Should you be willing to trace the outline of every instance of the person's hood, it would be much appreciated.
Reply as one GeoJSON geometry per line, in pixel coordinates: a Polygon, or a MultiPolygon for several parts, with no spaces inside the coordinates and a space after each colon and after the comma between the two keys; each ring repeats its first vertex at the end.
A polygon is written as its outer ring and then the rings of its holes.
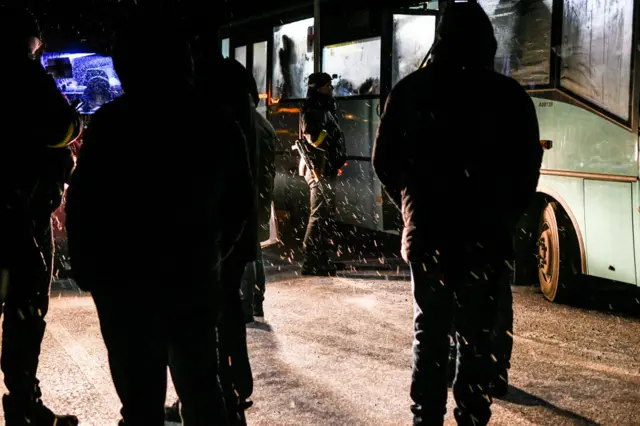
{"type": "Polygon", "coordinates": [[[450,3],[446,8],[437,30],[436,41],[433,52],[434,63],[443,61],[456,63],[462,65],[478,65],[493,67],[497,48],[497,44],[493,26],[488,16],[481,6],[475,3],[450,3]]]}

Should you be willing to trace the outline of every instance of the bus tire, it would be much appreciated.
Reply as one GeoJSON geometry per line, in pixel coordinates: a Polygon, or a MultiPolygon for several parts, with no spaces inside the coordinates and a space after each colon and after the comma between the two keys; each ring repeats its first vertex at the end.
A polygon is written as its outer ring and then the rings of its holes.
{"type": "Polygon", "coordinates": [[[538,277],[541,290],[545,298],[551,302],[566,302],[570,300],[575,286],[575,282],[578,274],[575,267],[576,257],[577,236],[566,214],[556,202],[551,202],[546,205],[541,214],[538,229],[538,277]]]}

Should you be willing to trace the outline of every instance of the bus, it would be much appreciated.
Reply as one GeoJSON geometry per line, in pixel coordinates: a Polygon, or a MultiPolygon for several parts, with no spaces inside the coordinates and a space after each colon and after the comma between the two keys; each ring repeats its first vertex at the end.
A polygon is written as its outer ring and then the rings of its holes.
{"type": "MultiPolygon", "coordinates": [[[[638,142],[640,67],[638,61],[640,6],[634,8],[634,0],[478,0],[493,22],[499,46],[494,69],[517,80],[526,88],[535,105],[545,150],[537,196],[516,230],[516,283],[538,282],[545,298],[551,301],[565,301],[580,288],[580,276],[590,276],[635,286],[640,285],[640,200],[638,142]]],[[[236,59],[252,70],[261,91],[260,110],[268,117],[278,134],[275,214],[299,228],[306,224],[307,187],[297,172],[298,157],[290,149],[298,134],[298,115],[306,90],[306,77],[316,70],[338,75],[335,94],[339,105],[341,124],[346,136],[348,159],[337,188],[336,218],[342,223],[374,231],[397,234],[401,226],[398,212],[385,194],[371,166],[371,155],[382,104],[395,83],[418,68],[433,42],[439,17],[439,3],[400,1],[377,5],[358,0],[350,2],[329,1],[309,3],[231,24],[221,29],[220,40],[224,55],[236,59]]],[[[474,102],[482,109],[482,100],[471,96],[463,102],[474,102]]]]}

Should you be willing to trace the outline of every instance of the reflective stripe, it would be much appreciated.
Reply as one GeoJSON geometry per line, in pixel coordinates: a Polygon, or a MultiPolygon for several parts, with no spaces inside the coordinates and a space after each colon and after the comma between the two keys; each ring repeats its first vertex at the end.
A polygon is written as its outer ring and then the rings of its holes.
{"type": "Polygon", "coordinates": [[[74,140],[75,140],[74,134],[76,129],[76,124],[74,121],[69,127],[69,128],[64,138],[60,143],[52,145],[48,145],[49,148],[63,148],[69,145],[74,140]]]}
{"type": "Polygon", "coordinates": [[[321,145],[328,134],[325,130],[323,130],[318,137],[318,138],[315,142],[311,142],[314,147],[317,147],[321,145]]]}

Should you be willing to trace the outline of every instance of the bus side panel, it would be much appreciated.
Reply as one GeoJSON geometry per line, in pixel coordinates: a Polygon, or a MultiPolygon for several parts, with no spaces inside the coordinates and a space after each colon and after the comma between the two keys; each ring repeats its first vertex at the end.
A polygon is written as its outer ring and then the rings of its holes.
{"type": "Polygon", "coordinates": [[[576,233],[580,233],[584,239],[584,233],[586,228],[585,221],[584,196],[584,178],[545,175],[541,175],[539,182],[538,190],[549,195],[554,198],[559,198],[558,200],[564,209],[569,210],[569,214],[576,220],[577,228],[576,233]]]}
{"type": "Polygon", "coordinates": [[[342,223],[359,226],[367,227],[368,222],[365,212],[368,210],[366,204],[363,206],[363,198],[366,202],[366,195],[368,184],[368,175],[367,170],[368,162],[349,160],[347,166],[343,168],[343,174],[337,179],[336,188],[336,220],[342,223]]]}
{"type": "Polygon", "coordinates": [[[632,184],[632,212],[633,224],[634,246],[635,254],[636,276],[636,282],[640,287],[640,182],[636,181],[636,182],[632,184]]]}
{"type": "Polygon", "coordinates": [[[638,176],[637,148],[638,138],[632,133],[585,109],[563,102],[533,97],[539,122],[540,134],[541,139],[553,141],[553,148],[545,152],[543,163],[543,169],[588,173],[596,173],[629,176],[638,176]]]}
{"type": "Polygon", "coordinates": [[[636,277],[633,232],[632,183],[591,180],[584,180],[585,202],[585,214],[586,230],[585,235],[588,270],[589,275],[636,285],[636,277]]]}

